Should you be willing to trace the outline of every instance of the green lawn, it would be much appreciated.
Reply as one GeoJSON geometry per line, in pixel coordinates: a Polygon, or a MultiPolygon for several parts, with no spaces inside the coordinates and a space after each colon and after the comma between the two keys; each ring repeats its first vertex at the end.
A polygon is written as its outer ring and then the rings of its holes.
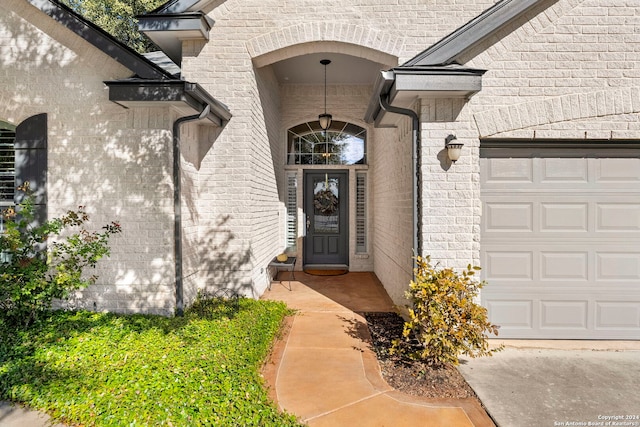
{"type": "Polygon", "coordinates": [[[132,316],[87,312],[55,312],[23,333],[0,329],[0,400],[11,400],[48,412],[55,418],[72,425],[121,426],[298,426],[294,416],[281,414],[269,399],[259,371],[284,318],[290,311],[281,303],[240,299],[238,308],[220,301],[205,302],[188,311],[184,318],[168,318],[156,316],[132,316]]]}

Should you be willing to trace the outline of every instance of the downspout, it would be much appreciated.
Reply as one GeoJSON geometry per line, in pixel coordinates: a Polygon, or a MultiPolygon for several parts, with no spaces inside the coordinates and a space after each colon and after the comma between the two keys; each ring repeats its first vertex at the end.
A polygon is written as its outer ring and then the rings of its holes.
{"type": "Polygon", "coordinates": [[[413,194],[412,198],[413,208],[413,247],[415,251],[413,262],[413,276],[415,280],[415,270],[417,266],[417,261],[415,257],[422,256],[421,231],[421,223],[420,225],[421,212],[420,179],[420,127],[419,116],[415,111],[390,105],[389,100],[389,95],[380,93],[380,107],[385,111],[411,117],[412,121],[413,134],[412,147],[412,163],[413,185],[413,194]]]}
{"type": "Polygon", "coordinates": [[[182,263],[183,254],[182,245],[182,217],[181,212],[182,208],[181,197],[181,170],[180,163],[181,159],[180,142],[180,126],[184,123],[203,119],[209,114],[211,105],[207,104],[200,114],[182,117],[177,119],[173,125],[173,173],[174,195],[174,251],[175,273],[176,305],[176,315],[181,317],[184,313],[184,293],[182,263]]]}

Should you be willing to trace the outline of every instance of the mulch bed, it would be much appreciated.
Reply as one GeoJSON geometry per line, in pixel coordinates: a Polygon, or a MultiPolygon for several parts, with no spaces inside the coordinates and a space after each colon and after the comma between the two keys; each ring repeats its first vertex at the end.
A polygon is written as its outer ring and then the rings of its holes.
{"type": "Polygon", "coordinates": [[[364,313],[372,339],[372,347],[378,359],[384,378],[389,385],[399,391],[412,395],[433,398],[477,398],[474,392],[454,366],[446,366],[439,368],[435,368],[425,363],[413,361],[389,353],[393,340],[401,337],[403,329],[404,320],[397,313],[364,313]]]}

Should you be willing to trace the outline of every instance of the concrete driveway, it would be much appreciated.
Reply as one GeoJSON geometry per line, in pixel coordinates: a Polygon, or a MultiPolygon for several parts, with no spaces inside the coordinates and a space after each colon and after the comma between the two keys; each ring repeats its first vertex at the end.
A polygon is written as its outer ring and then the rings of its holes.
{"type": "Polygon", "coordinates": [[[640,426],[640,342],[627,342],[613,343],[604,341],[596,342],[526,342],[515,347],[507,341],[507,348],[491,357],[467,359],[459,366],[459,370],[476,393],[497,425],[501,427],[591,426],[640,426]],[[535,348],[545,346],[553,348],[535,348]]]}

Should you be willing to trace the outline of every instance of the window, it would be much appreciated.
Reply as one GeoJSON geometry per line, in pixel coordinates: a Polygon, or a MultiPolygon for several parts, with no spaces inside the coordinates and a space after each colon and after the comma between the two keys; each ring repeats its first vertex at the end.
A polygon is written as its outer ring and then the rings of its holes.
{"type": "Polygon", "coordinates": [[[286,244],[287,250],[295,252],[297,244],[297,180],[296,173],[292,172],[287,175],[287,193],[286,210],[287,214],[286,219],[286,244]]]}
{"type": "MultiPolygon", "coordinates": [[[[14,205],[15,183],[15,127],[7,123],[0,121],[0,213],[10,206],[14,205]]],[[[0,231],[4,231],[4,216],[0,214],[0,231]]],[[[6,255],[0,254],[0,259],[6,255]]]]}
{"type": "Polygon", "coordinates": [[[15,179],[15,127],[7,123],[0,121],[0,211],[7,206],[13,205],[16,184],[15,179]]]}
{"type": "Polygon", "coordinates": [[[367,177],[365,172],[358,172],[356,175],[356,253],[367,253],[367,177]]]}
{"type": "Polygon", "coordinates": [[[320,128],[319,121],[303,123],[288,130],[288,164],[293,165],[350,165],[366,163],[366,130],[356,125],[339,121],[333,121],[331,127],[325,131],[320,128]]]}

